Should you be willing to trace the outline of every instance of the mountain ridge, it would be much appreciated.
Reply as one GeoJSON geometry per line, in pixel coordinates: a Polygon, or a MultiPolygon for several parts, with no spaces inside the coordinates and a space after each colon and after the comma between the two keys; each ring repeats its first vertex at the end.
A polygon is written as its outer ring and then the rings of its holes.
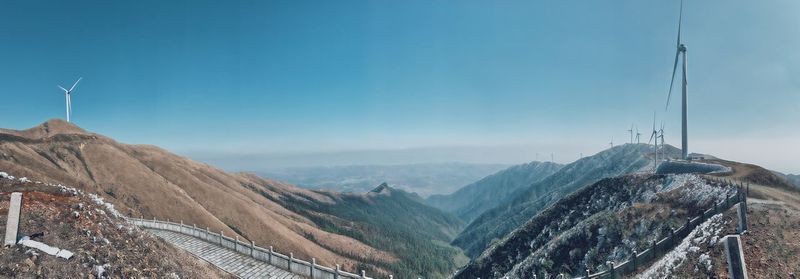
{"type": "Polygon", "coordinates": [[[534,161],[527,163],[513,166],[497,172],[461,188],[455,192],[447,195],[435,195],[431,196],[426,199],[427,203],[448,212],[452,212],[468,223],[484,212],[499,205],[507,196],[511,194],[519,188],[528,186],[543,179],[552,174],[564,165],[551,162],[544,162],[534,161]]]}
{"type": "MultiPolygon", "coordinates": [[[[520,188],[503,201],[498,206],[483,213],[469,224],[451,244],[461,247],[470,258],[475,258],[489,246],[491,242],[499,240],[534,216],[549,205],[580,188],[604,178],[651,169],[654,162],[646,155],[653,150],[651,145],[643,144],[626,144],[613,147],[591,156],[586,157],[560,168],[557,172],[538,182],[526,187],[520,188]]],[[[674,147],[665,146],[666,150],[670,154],[674,153],[674,147]]]]}

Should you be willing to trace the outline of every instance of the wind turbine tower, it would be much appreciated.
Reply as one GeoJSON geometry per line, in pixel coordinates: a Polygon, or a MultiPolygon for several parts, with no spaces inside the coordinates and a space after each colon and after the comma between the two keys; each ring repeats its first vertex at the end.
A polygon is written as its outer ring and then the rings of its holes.
{"type": "Polygon", "coordinates": [[[681,3],[679,17],[679,22],[677,40],[677,49],[674,62],[672,77],[671,79],[666,108],[668,108],[676,72],[679,59],[682,54],[682,157],[684,160],[688,159],[688,143],[687,112],[688,107],[687,90],[687,48],[681,41],[681,32],[682,12],[683,0],[681,3]]]}
{"type": "Polygon", "coordinates": [[[82,77],[80,77],[72,86],[69,90],[68,90],[63,87],[59,85],[58,87],[62,90],[64,91],[66,100],[66,121],[70,123],[71,111],[71,95],[75,88],[77,84],[81,81],[82,77]]]}

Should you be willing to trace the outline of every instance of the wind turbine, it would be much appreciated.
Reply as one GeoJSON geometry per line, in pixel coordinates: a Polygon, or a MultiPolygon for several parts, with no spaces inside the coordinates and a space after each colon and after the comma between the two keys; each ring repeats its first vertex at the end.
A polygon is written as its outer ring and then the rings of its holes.
{"type": "Polygon", "coordinates": [[[650,140],[649,138],[648,145],[651,141],[652,143],[655,138],[654,149],[654,172],[657,168],[658,160],[658,132],[656,129],[656,115],[654,111],[653,125],[650,140]]]}
{"type": "Polygon", "coordinates": [[[72,86],[69,90],[68,90],[63,87],[59,85],[58,87],[64,91],[66,100],[66,121],[70,123],[71,109],[71,97],[70,99],[71,94],[74,90],[77,84],[81,81],[82,77],[80,77],[72,86]]]}
{"type": "Polygon", "coordinates": [[[611,145],[609,146],[613,148],[613,136],[612,138],[609,144],[611,145]]]}
{"type": "Polygon", "coordinates": [[[643,135],[639,132],[638,127],[637,125],[636,130],[636,143],[639,144],[640,142],[640,136],[643,135]]]}
{"type": "Polygon", "coordinates": [[[628,131],[630,135],[630,143],[633,143],[633,136],[634,138],[633,134],[634,128],[633,124],[632,124],[630,129],[626,131],[628,131]]]}
{"type": "MultiPolygon", "coordinates": [[[[658,134],[656,141],[659,137],[661,140],[661,142],[662,150],[665,143],[664,140],[664,123],[662,120],[661,126],[659,132],[659,136],[658,134]]],[[[666,157],[666,156],[667,155],[663,156],[666,157]]]]}
{"type": "Polygon", "coordinates": [[[688,157],[687,113],[688,102],[687,97],[687,56],[686,54],[687,50],[686,46],[682,43],[680,38],[681,32],[682,12],[683,0],[681,3],[679,17],[679,22],[677,40],[677,47],[670,86],[665,110],[668,109],[672,90],[678,63],[681,54],[683,54],[682,65],[682,158],[686,160],[688,157]]]}

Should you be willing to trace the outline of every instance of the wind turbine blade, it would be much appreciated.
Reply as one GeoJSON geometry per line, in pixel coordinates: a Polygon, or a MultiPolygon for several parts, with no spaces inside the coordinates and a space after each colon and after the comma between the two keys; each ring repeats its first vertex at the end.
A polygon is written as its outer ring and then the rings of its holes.
{"type": "Polygon", "coordinates": [[[676,52],[673,69],[670,85],[668,93],[668,96],[666,105],[665,110],[668,109],[671,97],[671,92],[673,88],[674,84],[675,75],[677,70],[677,66],[679,58],[680,53],[680,49],[679,48],[676,52]]]}
{"type": "Polygon", "coordinates": [[[58,88],[62,89],[63,91],[68,92],[68,90],[59,85],[58,84],[58,88]]]}
{"type": "Polygon", "coordinates": [[[683,0],[680,4],[679,17],[679,23],[677,36],[676,47],[677,49],[674,63],[673,70],[668,97],[666,105],[665,110],[668,109],[671,97],[671,92],[674,84],[674,80],[681,48],[681,36],[682,16],[682,12],[683,0]]]}
{"type": "Polygon", "coordinates": [[[681,41],[681,34],[682,16],[682,11],[683,1],[681,1],[680,5],[679,18],[679,22],[677,38],[677,46],[680,47],[681,41]]]}
{"type": "Polygon", "coordinates": [[[69,92],[70,90],[70,92],[74,90],[74,89],[77,85],[82,79],[82,77],[79,77],[78,81],[77,79],[76,81],[70,89],[69,92]]]}
{"type": "Polygon", "coordinates": [[[71,92],[81,80],[82,78],[83,77],[79,77],[79,78],[73,85],[70,89],[69,91],[71,92]]]}
{"type": "Polygon", "coordinates": [[[653,129],[651,129],[655,131],[656,127],[656,112],[654,109],[653,125],[653,129]]]}

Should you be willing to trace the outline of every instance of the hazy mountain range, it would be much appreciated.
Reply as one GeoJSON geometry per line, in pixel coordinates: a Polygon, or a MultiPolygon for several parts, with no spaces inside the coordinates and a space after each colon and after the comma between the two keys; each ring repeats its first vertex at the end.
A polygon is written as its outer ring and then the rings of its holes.
{"type": "Polygon", "coordinates": [[[418,194],[425,197],[435,194],[449,194],[468,184],[507,167],[507,165],[497,164],[447,163],[428,163],[426,164],[385,165],[365,165],[314,167],[299,167],[276,169],[256,172],[262,176],[288,182],[301,187],[311,189],[325,189],[342,192],[365,192],[370,190],[380,183],[386,182],[393,187],[418,194]]]}
{"type": "Polygon", "coordinates": [[[470,184],[449,195],[433,195],[426,199],[429,204],[445,211],[453,213],[466,222],[470,222],[475,218],[487,210],[497,207],[513,193],[521,188],[529,186],[549,176],[559,170],[563,165],[550,162],[532,162],[524,164],[516,165],[503,170],[483,178],[476,182],[470,184]]]}

